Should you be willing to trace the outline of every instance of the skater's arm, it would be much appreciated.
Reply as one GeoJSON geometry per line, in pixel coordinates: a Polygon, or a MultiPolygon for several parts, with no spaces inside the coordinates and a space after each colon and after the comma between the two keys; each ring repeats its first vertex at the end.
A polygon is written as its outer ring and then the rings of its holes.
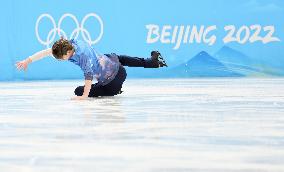
{"type": "Polygon", "coordinates": [[[92,84],[93,77],[93,73],[91,72],[87,72],[89,73],[84,73],[85,78],[85,82],[84,91],[82,96],[77,96],[73,98],[70,99],[74,100],[83,100],[87,98],[90,92],[92,84]]]}
{"type": "Polygon", "coordinates": [[[84,92],[82,96],[77,96],[71,99],[74,100],[83,100],[87,98],[89,94],[91,87],[94,74],[93,70],[92,69],[92,63],[91,65],[89,58],[88,60],[87,56],[81,56],[80,59],[80,66],[82,70],[84,73],[85,81],[84,92]]]}
{"type": "Polygon", "coordinates": [[[82,96],[77,96],[72,98],[72,100],[83,100],[87,98],[91,89],[92,81],[93,80],[85,80],[84,92],[82,96]]]}
{"type": "Polygon", "coordinates": [[[82,97],[87,98],[89,94],[91,88],[92,82],[92,80],[85,80],[85,83],[84,92],[82,96],[82,97]]]}
{"type": "Polygon", "coordinates": [[[20,61],[16,63],[16,66],[18,70],[26,70],[29,64],[33,62],[41,59],[48,56],[52,56],[52,49],[50,48],[43,50],[36,53],[31,56],[30,56],[24,60],[20,61]]]}
{"type": "Polygon", "coordinates": [[[31,62],[37,61],[43,58],[48,56],[52,56],[52,49],[50,48],[43,50],[36,53],[29,57],[27,58],[31,60],[31,62]]]}

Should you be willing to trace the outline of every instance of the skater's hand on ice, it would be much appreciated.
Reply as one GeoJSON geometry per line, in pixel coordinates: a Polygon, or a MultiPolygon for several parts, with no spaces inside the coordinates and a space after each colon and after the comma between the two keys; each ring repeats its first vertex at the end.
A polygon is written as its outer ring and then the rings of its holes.
{"type": "Polygon", "coordinates": [[[14,65],[16,66],[18,70],[25,70],[26,71],[28,66],[31,62],[31,59],[28,58],[26,59],[18,62],[14,65]]]}
{"type": "Polygon", "coordinates": [[[70,99],[73,100],[86,100],[88,98],[84,96],[76,96],[70,99]]]}
{"type": "Polygon", "coordinates": [[[87,99],[91,88],[92,82],[92,80],[85,80],[84,92],[82,96],[77,96],[70,99],[72,100],[83,100],[87,99]]]}

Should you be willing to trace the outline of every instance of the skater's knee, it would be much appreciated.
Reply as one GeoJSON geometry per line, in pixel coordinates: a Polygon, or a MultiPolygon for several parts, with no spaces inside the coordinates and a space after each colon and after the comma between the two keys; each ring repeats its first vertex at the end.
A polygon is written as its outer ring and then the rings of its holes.
{"type": "Polygon", "coordinates": [[[80,96],[82,96],[84,91],[84,86],[78,86],[74,91],[75,95],[80,96]]]}

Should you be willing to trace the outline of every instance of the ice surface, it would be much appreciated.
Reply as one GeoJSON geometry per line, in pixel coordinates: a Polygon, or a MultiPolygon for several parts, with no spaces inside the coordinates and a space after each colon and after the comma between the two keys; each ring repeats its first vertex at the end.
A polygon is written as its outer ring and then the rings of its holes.
{"type": "Polygon", "coordinates": [[[59,172],[81,171],[85,172],[102,171],[125,172],[154,171],[178,172],[191,171],[222,171],[227,172],[234,171],[284,171],[284,79],[189,79],[159,80],[155,79],[143,80],[128,79],[123,87],[124,93],[118,96],[90,99],[83,101],[70,101],[75,87],[82,84],[82,81],[50,81],[28,82],[0,82],[0,171],[7,172],[24,171],[59,172]]]}

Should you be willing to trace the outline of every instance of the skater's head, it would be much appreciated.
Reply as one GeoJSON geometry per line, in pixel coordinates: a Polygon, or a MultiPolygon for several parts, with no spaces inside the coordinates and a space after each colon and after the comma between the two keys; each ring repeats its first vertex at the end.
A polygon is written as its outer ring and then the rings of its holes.
{"type": "Polygon", "coordinates": [[[67,39],[61,38],[55,42],[52,47],[52,53],[55,58],[59,60],[67,60],[73,55],[74,49],[72,45],[67,39]]]}

